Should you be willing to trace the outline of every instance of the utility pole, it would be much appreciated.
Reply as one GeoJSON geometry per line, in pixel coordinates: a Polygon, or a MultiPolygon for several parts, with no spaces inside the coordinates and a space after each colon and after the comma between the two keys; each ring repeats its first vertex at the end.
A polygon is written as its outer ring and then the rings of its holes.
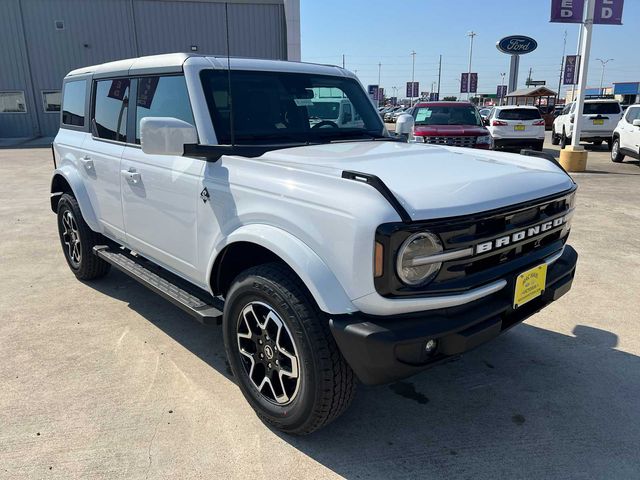
{"type": "Polygon", "coordinates": [[[502,72],[504,73],[500,73],[501,79],[501,85],[500,92],[499,105],[502,106],[504,97],[503,93],[503,89],[505,80],[506,72],[502,72]]]}
{"type": "Polygon", "coordinates": [[[377,105],[380,106],[380,102],[381,100],[380,95],[380,91],[381,73],[381,62],[379,62],[378,67],[379,67],[378,78],[378,100],[377,105]]]}
{"type": "Polygon", "coordinates": [[[468,75],[467,96],[467,101],[470,97],[470,93],[472,92],[469,92],[470,86],[470,80],[472,61],[473,44],[474,38],[477,34],[477,33],[471,31],[466,34],[470,37],[469,63],[468,68],[468,75]]]}
{"type": "Polygon", "coordinates": [[[530,67],[529,72],[528,78],[526,84],[527,87],[529,87],[532,79],[532,67],[530,67]]]}
{"type": "Polygon", "coordinates": [[[601,62],[602,67],[602,71],[600,83],[600,95],[604,95],[603,86],[605,70],[605,67],[607,63],[614,60],[612,58],[605,60],[598,58],[596,60],[601,62]]]}
{"type": "Polygon", "coordinates": [[[440,53],[439,58],[439,62],[438,77],[437,96],[438,100],[440,100],[440,87],[441,81],[442,61],[442,56],[440,53]]]}
{"type": "Polygon", "coordinates": [[[562,86],[562,81],[564,66],[564,61],[566,52],[567,30],[565,30],[564,35],[563,47],[563,51],[561,60],[559,76],[558,89],[556,98],[555,103],[554,105],[558,105],[562,86]]]}
{"type": "Polygon", "coordinates": [[[410,105],[412,108],[413,104],[413,90],[414,86],[415,70],[415,60],[416,52],[412,51],[410,55],[412,56],[412,73],[411,88],[410,105]]]}
{"type": "Polygon", "coordinates": [[[345,54],[342,54],[342,67],[344,70],[345,66],[345,54]]]}

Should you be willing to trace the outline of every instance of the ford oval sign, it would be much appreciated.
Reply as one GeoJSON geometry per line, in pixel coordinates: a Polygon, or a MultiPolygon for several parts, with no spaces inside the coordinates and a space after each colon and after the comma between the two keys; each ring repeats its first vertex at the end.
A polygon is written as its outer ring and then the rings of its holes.
{"type": "Polygon", "coordinates": [[[537,48],[537,42],[532,38],[526,36],[516,35],[512,35],[504,38],[497,42],[496,46],[498,50],[504,53],[514,55],[520,55],[532,52],[537,48]]]}

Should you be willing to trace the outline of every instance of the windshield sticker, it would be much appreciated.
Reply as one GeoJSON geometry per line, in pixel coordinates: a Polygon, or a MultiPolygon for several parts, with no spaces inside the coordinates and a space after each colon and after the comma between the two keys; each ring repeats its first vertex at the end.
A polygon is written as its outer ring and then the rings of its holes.
{"type": "Polygon", "coordinates": [[[424,109],[420,109],[417,114],[416,117],[416,122],[423,121],[428,118],[430,118],[432,114],[431,110],[424,109]]]}
{"type": "Polygon", "coordinates": [[[296,105],[300,107],[305,106],[313,106],[313,101],[310,99],[299,98],[295,98],[294,101],[296,105]]]}

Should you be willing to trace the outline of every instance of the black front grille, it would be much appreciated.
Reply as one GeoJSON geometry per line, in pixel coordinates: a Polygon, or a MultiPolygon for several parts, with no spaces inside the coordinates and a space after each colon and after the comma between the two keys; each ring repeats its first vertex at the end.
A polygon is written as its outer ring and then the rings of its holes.
{"type": "Polygon", "coordinates": [[[523,269],[562,248],[568,234],[568,227],[564,224],[512,244],[483,253],[475,254],[475,249],[477,245],[562,217],[572,212],[573,192],[556,197],[475,215],[407,224],[397,223],[381,225],[377,231],[376,240],[384,245],[386,254],[384,276],[375,280],[377,292],[385,296],[402,296],[451,293],[458,293],[497,279],[509,272],[523,269]],[[474,255],[444,263],[436,278],[425,287],[407,287],[395,275],[395,263],[398,250],[406,238],[413,233],[426,229],[437,234],[441,239],[445,252],[473,247],[474,255]]]}
{"type": "Polygon", "coordinates": [[[440,145],[444,145],[462,147],[466,147],[471,148],[475,146],[477,138],[476,136],[424,136],[424,143],[440,145]]]}

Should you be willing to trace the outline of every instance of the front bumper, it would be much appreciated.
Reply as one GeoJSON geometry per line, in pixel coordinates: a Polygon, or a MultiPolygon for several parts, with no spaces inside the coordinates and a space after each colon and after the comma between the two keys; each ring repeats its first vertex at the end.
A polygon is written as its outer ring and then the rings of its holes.
{"type": "Polygon", "coordinates": [[[566,245],[562,256],[548,267],[546,289],[541,296],[515,310],[512,306],[514,285],[517,272],[505,279],[508,285],[497,293],[461,306],[391,317],[383,317],[357,314],[334,317],[330,320],[330,326],[335,339],[343,355],[362,383],[367,384],[380,384],[392,382],[412,375],[443,361],[475,348],[521,322],[563,295],[571,288],[578,256],[573,248],[566,245]],[[437,348],[428,355],[425,350],[425,343],[431,339],[437,340],[437,348]]]}

